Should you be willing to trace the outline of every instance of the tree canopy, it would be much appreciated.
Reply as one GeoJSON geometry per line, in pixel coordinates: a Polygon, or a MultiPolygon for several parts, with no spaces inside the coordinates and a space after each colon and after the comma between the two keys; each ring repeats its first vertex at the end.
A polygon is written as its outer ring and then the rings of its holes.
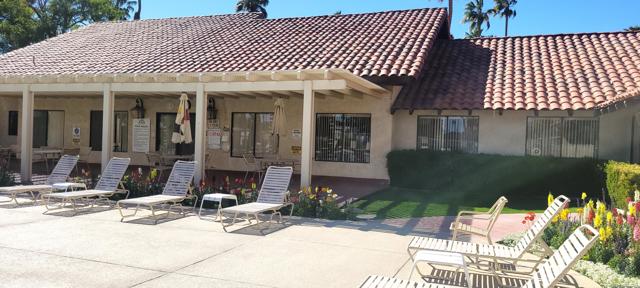
{"type": "Polygon", "coordinates": [[[266,7],[269,3],[269,0],[238,0],[236,4],[236,12],[257,12],[261,13],[263,18],[267,18],[268,14],[267,13],[266,7]]]}
{"type": "Polygon", "coordinates": [[[136,1],[124,0],[0,0],[0,52],[6,52],[59,35],[85,25],[96,22],[128,19],[136,6],[136,1]]]}

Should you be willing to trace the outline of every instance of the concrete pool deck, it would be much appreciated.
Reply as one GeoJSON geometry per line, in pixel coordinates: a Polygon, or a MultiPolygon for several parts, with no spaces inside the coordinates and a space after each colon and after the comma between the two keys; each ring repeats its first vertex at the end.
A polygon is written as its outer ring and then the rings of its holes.
{"type": "MultiPolygon", "coordinates": [[[[384,221],[330,221],[294,218],[287,224],[259,225],[248,227],[241,224],[232,233],[224,233],[219,223],[202,220],[195,216],[173,219],[153,225],[145,218],[128,223],[121,223],[117,210],[95,209],[88,213],[71,217],[68,212],[54,212],[50,215],[43,215],[44,207],[27,205],[16,208],[0,205],[0,287],[357,287],[369,275],[392,276],[407,279],[411,266],[405,250],[411,238],[410,233],[384,221]]],[[[573,271],[571,274],[580,287],[598,287],[595,283],[573,271]]],[[[415,274],[413,280],[420,280],[415,274]]]]}

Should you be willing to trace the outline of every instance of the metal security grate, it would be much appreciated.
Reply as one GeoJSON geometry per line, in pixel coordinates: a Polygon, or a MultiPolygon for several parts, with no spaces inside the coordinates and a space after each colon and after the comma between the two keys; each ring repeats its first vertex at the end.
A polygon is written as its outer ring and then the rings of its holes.
{"type": "Polygon", "coordinates": [[[417,149],[421,149],[437,151],[455,151],[471,153],[478,153],[478,135],[479,117],[441,116],[418,116],[417,149]]]}
{"type": "Polygon", "coordinates": [[[584,158],[582,157],[596,158],[597,154],[599,123],[598,118],[573,118],[551,117],[529,117],[527,121],[526,155],[537,156],[566,157],[571,158],[584,158]]]}
{"type": "Polygon", "coordinates": [[[316,117],[315,159],[318,161],[327,161],[357,163],[369,163],[370,159],[371,117],[369,114],[324,114],[318,113],[316,117]]]}

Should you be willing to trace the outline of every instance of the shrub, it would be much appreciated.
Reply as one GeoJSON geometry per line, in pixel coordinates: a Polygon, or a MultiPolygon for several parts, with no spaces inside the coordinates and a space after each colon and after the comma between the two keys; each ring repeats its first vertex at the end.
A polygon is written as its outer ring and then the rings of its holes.
{"type": "Polygon", "coordinates": [[[618,273],[624,273],[628,264],[628,259],[624,256],[625,255],[617,254],[606,264],[612,269],[618,273]]]}
{"type": "Polygon", "coordinates": [[[13,176],[8,169],[4,167],[0,167],[0,187],[12,186],[15,185],[15,180],[13,176]]]}
{"type": "Polygon", "coordinates": [[[635,256],[630,258],[625,270],[625,274],[629,276],[640,276],[640,255],[636,254],[635,256]]]}
{"type": "Polygon", "coordinates": [[[604,184],[600,161],[586,158],[579,159],[511,156],[428,151],[424,150],[401,150],[390,152],[387,156],[387,166],[392,186],[413,189],[425,190],[425,198],[435,195],[448,203],[462,203],[470,207],[490,207],[499,196],[506,196],[509,200],[508,207],[518,209],[539,209],[539,203],[546,198],[548,190],[571,197],[578,197],[583,191],[598,196],[604,184]]]}
{"type": "Polygon", "coordinates": [[[606,186],[610,197],[616,207],[626,207],[626,198],[632,196],[633,191],[637,189],[640,182],[640,165],[613,161],[609,161],[604,168],[606,175],[606,186]]]}

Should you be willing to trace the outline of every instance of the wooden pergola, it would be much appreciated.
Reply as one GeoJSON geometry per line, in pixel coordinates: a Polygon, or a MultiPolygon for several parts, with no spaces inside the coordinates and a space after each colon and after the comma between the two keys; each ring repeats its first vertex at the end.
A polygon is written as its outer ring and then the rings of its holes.
{"type": "Polygon", "coordinates": [[[131,73],[109,74],[61,74],[39,75],[0,75],[0,94],[22,94],[21,173],[22,179],[31,179],[32,167],[32,151],[34,95],[58,94],[63,93],[70,95],[103,94],[103,118],[101,163],[103,169],[112,156],[113,146],[113,124],[115,96],[119,94],[152,93],[196,93],[195,108],[196,117],[194,158],[197,162],[196,181],[200,181],[204,175],[206,142],[207,99],[209,95],[215,97],[266,97],[299,96],[303,97],[303,113],[301,155],[301,187],[311,185],[314,137],[314,103],[316,97],[390,97],[391,93],[380,86],[343,69],[312,69],[306,70],[230,72],[185,73],[131,73]]]}

